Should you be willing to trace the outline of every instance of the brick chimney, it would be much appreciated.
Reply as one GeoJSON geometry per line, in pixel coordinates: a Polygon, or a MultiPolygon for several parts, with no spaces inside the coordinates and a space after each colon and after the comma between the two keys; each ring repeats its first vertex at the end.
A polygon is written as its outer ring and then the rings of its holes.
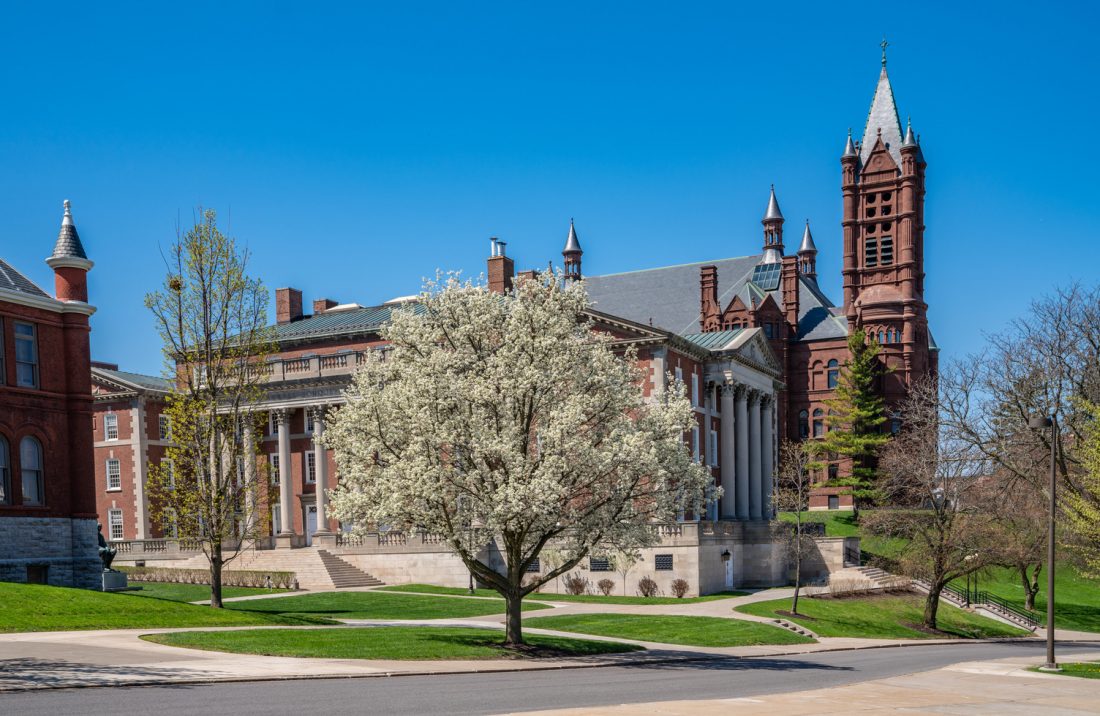
{"type": "Polygon", "coordinates": [[[718,303],[718,271],[716,265],[702,266],[700,272],[700,289],[701,293],[700,316],[700,325],[703,332],[715,331],[720,329],[720,320],[721,308],[718,303]]]}
{"type": "Polygon", "coordinates": [[[491,291],[498,293],[504,293],[512,288],[514,273],[514,261],[505,254],[506,243],[494,237],[491,240],[491,255],[487,261],[488,286],[491,291]]]}
{"type": "Polygon", "coordinates": [[[781,262],[780,285],[783,303],[785,320],[791,332],[797,332],[799,309],[799,256],[783,256],[781,262]]]}
{"type": "Polygon", "coordinates": [[[278,288],[276,291],[276,308],[277,324],[283,324],[288,323],[301,318],[303,314],[302,301],[302,292],[294,288],[278,288]]]}
{"type": "Polygon", "coordinates": [[[313,300],[313,315],[319,315],[339,304],[336,301],[325,298],[322,298],[313,300]]]}

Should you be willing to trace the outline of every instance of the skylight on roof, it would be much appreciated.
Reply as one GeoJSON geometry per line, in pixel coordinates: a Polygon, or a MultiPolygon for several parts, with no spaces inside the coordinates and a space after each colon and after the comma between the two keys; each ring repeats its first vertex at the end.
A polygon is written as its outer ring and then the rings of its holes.
{"type": "Polygon", "coordinates": [[[771,263],[767,264],[759,264],[754,268],[751,281],[765,291],[772,291],[777,289],[779,285],[781,266],[779,263],[771,263]]]}

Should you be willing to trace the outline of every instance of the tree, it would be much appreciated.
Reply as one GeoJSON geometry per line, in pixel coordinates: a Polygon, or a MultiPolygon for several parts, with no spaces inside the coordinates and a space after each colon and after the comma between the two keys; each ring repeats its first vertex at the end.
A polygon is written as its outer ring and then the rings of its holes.
{"type": "Polygon", "coordinates": [[[814,539],[804,531],[803,513],[809,508],[810,493],[813,486],[812,472],[820,467],[811,454],[811,446],[805,442],[784,441],[780,447],[776,490],[773,495],[777,512],[785,511],[794,513],[794,530],[789,530],[790,524],[783,522],[776,522],[777,535],[785,546],[787,554],[793,563],[794,585],[791,613],[797,614],[802,578],[802,561],[814,548],[814,539]]]}
{"type": "Polygon", "coordinates": [[[609,556],[609,562],[612,569],[622,576],[623,583],[623,595],[627,596],[627,581],[628,575],[641,558],[640,553],[636,550],[627,549],[623,550],[615,550],[609,556]]]}
{"type": "Polygon", "coordinates": [[[901,539],[900,565],[906,574],[926,581],[928,585],[923,617],[923,626],[936,630],[939,597],[946,585],[995,561],[989,510],[982,502],[981,477],[987,473],[987,463],[966,442],[943,428],[939,418],[940,404],[937,385],[933,378],[922,378],[912,385],[908,396],[899,408],[903,428],[882,451],[880,466],[883,473],[882,491],[891,508],[873,511],[863,521],[863,527],[872,533],[901,539]]]}
{"type": "Polygon", "coordinates": [[[595,548],[635,549],[658,542],[653,523],[674,521],[680,509],[700,510],[709,476],[692,458],[683,440],[694,420],[683,384],[677,381],[650,400],[642,396],[643,375],[631,350],[617,355],[613,337],[595,331],[585,313],[588,303],[582,282],[566,285],[561,277],[549,273],[519,282],[504,295],[453,277],[429,282],[416,303],[395,313],[383,332],[392,349],[363,364],[325,435],[339,467],[342,482],[332,495],[333,513],[361,529],[379,522],[441,534],[480,582],[498,591],[507,602],[506,645],[522,645],[520,610],[522,597],[569,570],[595,548]],[[563,554],[561,564],[524,583],[529,566],[550,543],[563,554]],[[485,553],[492,542],[504,561],[499,573],[485,553]]]}
{"type": "Polygon", "coordinates": [[[877,342],[860,329],[852,332],[848,339],[849,358],[840,371],[838,383],[833,397],[825,402],[829,410],[826,420],[829,430],[822,439],[813,443],[817,456],[832,453],[848,458],[851,462],[849,474],[840,476],[834,481],[835,485],[851,488],[855,508],[877,501],[880,495],[876,483],[875,457],[879,449],[889,441],[890,436],[880,430],[886,419],[883,400],[875,388],[876,377],[885,369],[878,358],[881,348],[877,342]]]}
{"type": "Polygon", "coordinates": [[[197,542],[210,563],[211,607],[222,607],[222,569],[238,555],[243,545],[265,531],[257,493],[263,485],[255,465],[262,431],[251,408],[260,394],[261,371],[250,370],[250,362],[261,362],[272,350],[272,333],[267,324],[267,292],[261,282],[246,275],[248,254],[218,229],[215,212],[207,209],[189,231],[178,237],[166,258],[168,272],[162,289],[146,296],[145,303],[155,316],[174,390],[167,397],[165,411],[170,423],[172,445],[166,448],[166,461],[150,466],[149,489],[153,518],[175,527],[181,540],[197,542]]]}
{"type": "Polygon", "coordinates": [[[996,563],[1015,572],[1019,579],[1025,595],[1025,607],[1030,610],[1035,609],[1035,600],[1040,588],[1040,575],[1046,558],[1048,503],[1041,491],[1031,484],[1022,481],[1006,479],[1003,474],[998,473],[990,478],[988,486],[984,488],[980,501],[990,512],[992,519],[993,537],[991,541],[996,563]]]}
{"type": "Polygon", "coordinates": [[[1081,410],[1095,417],[1083,426],[1082,440],[1078,447],[1083,473],[1078,483],[1078,489],[1064,498],[1067,520],[1076,537],[1071,544],[1084,563],[1086,573],[1093,577],[1100,577],[1100,409],[1096,404],[1082,403],[1081,410]]]}

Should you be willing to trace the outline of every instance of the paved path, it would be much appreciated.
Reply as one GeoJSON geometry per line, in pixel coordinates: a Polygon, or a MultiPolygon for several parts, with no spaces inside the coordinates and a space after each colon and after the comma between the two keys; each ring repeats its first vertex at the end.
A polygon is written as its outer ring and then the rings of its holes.
{"type": "MultiPolygon", "coordinates": [[[[579,713],[616,713],[619,704],[648,704],[642,709],[621,713],[748,714],[883,712],[912,703],[907,713],[974,714],[1062,714],[1095,713],[1100,700],[1100,684],[1069,682],[1069,677],[1033,677],[1013,672],[1007,676],[997,672],[1008,667],[988,662],[1009,657],[1036,664],[1043,659],[1042,643],[1035,641],[1011,644],[966,644],[744,659],[723,658],[692,662],[637,663],[599,668],[481,674],[457,674],[379,679],[308,679],[291,682],[229,683],[136,688],[53,690],[0,695],[0,711],[28,716],[54,716],[72,713],[120,716],[172,716],[199,713],[269,716],[274,713],[363,714],[495,714],[553,708],[583,708],[579,713]],[[990,685],[986,679],[1013,679],[990,685]],[[689,704],[686,699],[708,700],[689,704]]],[[[1077,659],[1100,655],[1100,643],[1088,647],[1063,645],[1060,653],[1077,659]]]]}

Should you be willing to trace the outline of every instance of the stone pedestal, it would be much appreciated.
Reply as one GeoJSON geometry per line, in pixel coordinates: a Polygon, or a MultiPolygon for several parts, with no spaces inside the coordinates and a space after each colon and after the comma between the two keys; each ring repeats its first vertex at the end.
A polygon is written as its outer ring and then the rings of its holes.
{"type": "Polygon", "coordinates": [[[117,591],[122,591],[128,589],[128,581],[127,576],[124,572],[116,571],[104,571],[102,574],[102,591],[106,592],[117,591]]]}
{"type": "Polygon", "coordinates": [[[281,533],[275,536],[275,540],[276,548],[281,549],[289,549],[294,547],[296,542],[295,537],[297,536],[292,533],[281,533]]]}
{"type": "Polygon", "coordinates": [[[312,546],[327,549],[335,548],[337,545],[337,534],[330,532],[323,532],[317,531],[312,536],[312,546]]]}

